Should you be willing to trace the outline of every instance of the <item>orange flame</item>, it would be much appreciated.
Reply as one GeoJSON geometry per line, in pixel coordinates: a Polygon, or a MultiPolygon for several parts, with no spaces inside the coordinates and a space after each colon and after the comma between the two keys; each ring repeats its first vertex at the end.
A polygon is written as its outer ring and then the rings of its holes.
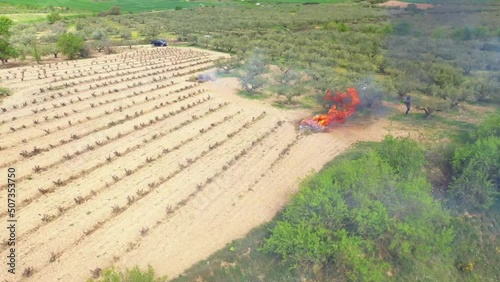
{"type": "Polygon", "coordinates": [[[302,121],[301,125],[316,128],[322,129],[327,126],[333,122],[337,122],[342,123],[350,116],[355,113],[357,107],[360,103],[359,95],[355,87],[349,87],[345,93],[336,92],[332,96],[332,91],[328,90],[324,98],[325,101],[331,101],[335,103],[329,110],[327,114],[323,114],[317,115],[309,119],[302,121]]]}

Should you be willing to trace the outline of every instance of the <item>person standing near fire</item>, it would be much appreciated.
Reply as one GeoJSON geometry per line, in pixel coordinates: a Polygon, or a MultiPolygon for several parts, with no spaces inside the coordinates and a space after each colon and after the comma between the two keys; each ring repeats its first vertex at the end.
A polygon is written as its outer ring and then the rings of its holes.
{"type": "Polygon", "coordinates": [[[406,109],[406,114],[408,114],[411,108],[411,96],[407,96],[407,97],[404,103],[405,103],[407,110],[406,109]]]}

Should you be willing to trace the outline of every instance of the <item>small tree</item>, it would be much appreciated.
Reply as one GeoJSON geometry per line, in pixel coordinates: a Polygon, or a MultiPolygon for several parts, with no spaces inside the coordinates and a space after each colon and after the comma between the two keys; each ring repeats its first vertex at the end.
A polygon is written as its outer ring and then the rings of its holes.
{"type": "Polygon", "coordinates": [[[6,64],[9,59],[18,57],[19,53],[16,48],[14,48],[11,44],[6,41],[2,39],[0,39],[0,61],[2,61],[2,64],[6,64]]]}
{"type": "MultiPolygon", "coordinates": [[[[479,138],[475,143],[466,145],[461,147],[456,150],[452,161],[454,175],[453,180],[450,186],[450,194],[462,208],[479,209],[488,209],[494,204],[500,194],[500,138],[497,136],[479,138]]],[[[500,127],[497,124],[496,128],[500,127]]]]}
{"type": "Polygon", "coordinates": [[[121,10],[119,6],[113,6],[108,13],[110,15],[119,15],[121,14],[121,10]]]}
{"type": "Polygon", "coordinates": [[[141,32],[147,39],[152,40],[156,39],[161,32],[162,28],[158,23],[154,23],[152,24],[148,24],[141,32]]]}
{"type": "Polygon", "coordinates": [[[0,16],[0,38],[1,38],[5,39],[9,37],[11,33],[10,32],[9,30],[12,25],[13,25],[13,21],[9,18],[4,16],[0,16]]]}
{"type": "Polygon", "coordinates": [[[313,64],[314,63],[320,60],[320,56],[318,54],[314,49],[309,49],[311,50],[304,50],[304,52],[300,53],[300,60],[304,62],[306,62],[308,67],[311,68],[313,64]]]}
{"type": "Polygon", "coordinates": [[[9,40],[11,33],[9,30],[12,25],[13,25],[13,21],[10,19],[4,16],[0,16],[0,60],[2,61],[2,65],[6,63],[8,59],[17,57],[18,56],[18,52],[9,42],[9,40]]]}
{"type": "Polygon", "coordinates": [[[241,63],[241,58],[240,58],[236,56],[232,56],[231,58],[220,58],[215,60],[214,63],[215,66],[220,69],[226,73],[228,73],[232,70],[239,67],[241,63]]]}
{"type": "Polygon", "coordinates": [[[58,21],[62,20],[62,16],[61,18],[60,14],[56,11],[53,12],[47,15],[47,19],[50,24],[53,24],[58,21]]]}
{"type": "Polygon", "coordinates": [[[408,35],[411,31],[411,27],[410,23],[406,22],[402,22],[395,24],[393,27],[393,32],[397,35],[408,35]]]}
{"type": "Polygon", "coordinates": [[[413,97],[412,105],[414,105],[415,109],[423,111],[426,118],[428,118],[432,116],[435,112],[443,111],[449,107],[446,103],[441,100],[433,99],[429,97],[420,97],[416,96],[418,97],[413,97]]]}
{"type": "Polygon", "coordinates": [[[493,96],[495,92],[496,93],[500,91],[500,82],[495,80],[494,75],[479,75],[470,80],[468,80],[465,84],[466,91],[472,92],[472,94],[476,101],[483,101],[489,97],[493,96]]]}
{"type": "Polygon", "coordinates": [[[382,100],[382,87],[380,86],[374,81],[370,79],[366,79],[361,82],[357,85],[358,93],[359,97],[361,101],[361,105],[368,108],[371,108],[382,100]]]}
{"type": "Polygon", "coordinates": [[[251,44],[252,44],[250,40],[247,36],[242,36],[237,40],[236,44],[237,44],[236,48],[240,50],[242,54],[244,54],[251,48],[251,44]]]}
{"type": "Polygon", "coordinates": [[[292,104],[292,99],[295,97],[301,96],[306,91],[306,87],[305,84],[300,81],[289,85],[277,85],[275,89],[276,94],[280,96],[284,96],[287,100],[287,104],[292,104]]]}
{"type": "Polygon", "coordinates": [[[404,9],[407,11],[415,13],[420,11],[420,9],[418,9],[417,5],[412,3],[413,4],[408,4],[408,6],[404,9]]]}
{"type": "Polygon", "coordinates": [[[96,31],[92,33],[91,38],[95,41],[91,42],[95,49],[99,52],[103,51],[105,48],[109,54],[111,44],[108,36],[105,31],[101,30],[96,30],[96,31]]]}
{"type": "Polygon", "coordinates": [[[40,45],[40,41],[36,34],[37,32],[36,28],[33,26],[22,29],[22,31],[16,32],[12,38],[12,43],[19,45],[19,49],[23,58],[27,55],[31,55],[32,59],[34,59],[39,64],[41,60],[41,57],[47,53],[47,48],[40,45]]]}
{"type": "Polygon", "coordinates": [[[129,46],[129,49],[133,48],[132,47],[132,45],[134,45],[138,44],[138,41],[133,39],[127,39],[129,40],[125,40],[124,39],[123,44],[129,46]]]}
{"type": "Polygon", "coordinates": [[[281,72],[277,74],[273,77],[276,83],[272,88],[277,95],[283,96],[287,99],[287,103],[291,105],[293,97],[299,96],[303,94],[306,90],[305,84],[302,78],[302,74],[299,73],[293,70],[290,70],[285,68],[281,68],[281,72]]]}
{"type": "Polygon", "coordinates": [[[120,31],[119,33],[121,38],[125,40],[128,40],[132,38],[132,35],[130,30],[126,28],[125,28],[121,30],[120,31]]]}
{"type": "Polygon", "coordinates": [[[466,91],[461,87],[464,81],[462,71],[448,64],[442,64],[438,63],[432,65],[429,70],[430,78],[432,82],[428,85],[427,91],[433,96],[439,97],[445,100],[449,101],[451,107],[456,107],[461,102],[467,99],[467,98],[470,93],[466,91]]]}
{"type": "Polygon", "coordinates": [[[79,55],[80,51],[84,46],[84,39],[71,33],[63,33],[59,38],[57,44],[63,54],[67,55],[70,59],[74,59],[79,55]]]}
{"type": "Polygon", "coordinates": [[[262,76],[267,70],[265,56],[259,52],[252,55],[245,63],[244,69],[243,73],[239,76],[240,84],[248,93],[253,93],[264,86],[268,80],[262,76]]]}
{"type": "MultiPolygon", "coordinates": [[[[316,66],[306,71],[308,75],[312,78],[310,81],[310,86],[315,89],[317,96],[322,98],[328,89],[330,89],[334,83],[335,72],[330,68],[325,67],[321,66],[316,66]]],[[[320,98],[318,102],[323,102],[320,98]]]]}
{"type": "Polygon", "coordinates": [[[60,22],[58,22],[51,25],[51,29],[49,33],[41,37],[41,41],[45,43],[50,53],[54,54],[54,58],[57,58],[59,51],[60,53],[60,49],[57,43],[57,42],[60,36],[67,31],[67,27],[64,23],[60,22]]]}

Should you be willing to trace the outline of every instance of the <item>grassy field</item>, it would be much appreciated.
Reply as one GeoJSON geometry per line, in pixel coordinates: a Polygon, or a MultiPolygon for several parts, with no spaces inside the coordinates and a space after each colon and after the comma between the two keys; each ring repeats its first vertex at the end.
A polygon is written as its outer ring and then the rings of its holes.
{"type": "Polygon", "coordinates": [[[46,19],[47,15],[47,13],[15,13],[11,14],[4,14],[2,15],[6,16],[12,20],[16,23],[27,22],[33,22],[41,20],[46,19]]]}
{"type": "Polygon", "coordinates": [[[200,2],[190,2],[175,0],[164,1],[162,0],[138,1],[132,0],[118,0],[102,1],[80,0],[49,0],[45,1],[29,0],[15,1],[17,0],[3,0],[2,2],[6,4],[17,5],[26,5],[34,8],[59,7],[66,7],[72,10],[89,11],[98,12],[108,10],[114,6],[119,6],[123,12],[137,12],[157,10],[173,9],[176,7],[186,8],[199,6],[200,4],[209,5],[217,5],[217,2],[204,1],[200,2]]]}
{"type": "MultiPolygon", "coordinates": [[[[26,23],[35,22],[46,21],[48,13],[14,13],[10,14],[1,14],[5,16],[6,16],[12,20],[16,23],[26,23]]],[[[92,15],[89,13],[65,13],[62,17],[68,18],[77,17],[85,15],[92,15]]]]}
{"type": "Polygon", "coordinates": [[[305,0],[267,0],[263,1],[253,0],[247,0],[243,3],[238,0],[224,0],[220,1],[212,0],[199,1],[193,0],[189,2],[181,0],[153,0],[147,1],[125,0],[49,0],[45,1],[29,0],[3,0],[1,4],[14,5],[5,10],[20,9],[29,10],[48,9],[52,7],[66,7],[72,10],[97,12],[109,10],[112,6],[119,6],[125,12],[138,12],[174,9],[177,7],[187,8],[200,6],[201,3],[206,6],[211,5],[232,4],[249,4],[270,2],[275,3],[334,3],[347,2],[351,0],[315,0],[311,1],[305,0]]]}
{"type": "MultiPolygon", "coordinates": [[[[252,2],[259,3],[263,4],[267,2],[278,3],[334,3],[349,2],[353,2],[350,0],[305,0],[267,0],[263,1],[253,0],[244,0],[247,2],[252,2]]],[[[238,0],[234,0],[236,1],[238,0]]]]}
{"type": "MultiPolygon", "coordinates": [[[[246,0],[243,2],[239,0],[209,0],[199,1],[193,0],[189,2],[180,0],[152,0],[147,2],[131,0],[49,0],[45,1],[29,0],[3,0],[0,4],[2,6],[2,14],[7,15],[15,21],[20,22],[32,22],[45,18],[46,14],[42,12],[48,12],[55,7],[64,7],[74,11],[84,11],[99,12],[108,10],[114,6],[119,6],[123,12],[139,12],[163,10],[175,9],[176,7],[187,8],[197,7],[201,5],[209,6],[218,5],[229,5],[240,4],[253,5],[258,3],[263,4],[271,2],[272,3],[333,3],[352,2],[352,0],[267,0],[263,1],[255,0],[246,0]]],[[[432,3],[434,0],[410,0],[405,2],[426,3],[432,3]]]]}
{"type": "MultiPolygon", "coordinates": [[[[211,5],[236,4],[254,4],[258,3],[262,4],[271,2],[272,3],[333,3],[352,2],[352,0],[267,0],[263,1],[255,0],[246,0],[243,2],[239,0],[209,0],[199,1],[193,0],[189,2],[180,0],[154,0],[146,1],[124,0],[49,0],[45,1],[29,0],[3,0],[1,4],[13,5],[16,8],[32,10],[47,9],[54,7],[66,7],[72,10],[97,12],[109,10],[112,6],[119,6],[125,12],[138,12],[173,9],[177,7],[187,8],[196,7],[202,4],[206,6],[211,5]]],[[[424,3],[432,3],[436,0],[409,0],[405,2],[424,3]]],[[[480,0],[480,2],[494,2],[498,0],[480,0]]]]}

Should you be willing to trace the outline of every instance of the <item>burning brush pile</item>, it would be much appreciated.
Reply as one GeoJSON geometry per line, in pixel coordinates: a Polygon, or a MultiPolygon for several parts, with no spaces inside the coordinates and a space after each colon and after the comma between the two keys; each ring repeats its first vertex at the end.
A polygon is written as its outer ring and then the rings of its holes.
{"type": "Polygon", "coordinates": [[[334,104],[330,108],[327,114],[323,114],[317,115],[309,119],[303,120],[300,125],[300,130],[322,131],[328,127],[331,123],[343,123],[347,118],[355,113],[357,107],[361,102],[356,88],[352,87],[347,89],[345,93],[335,92],[332,96],[332,91],[329,89],[324,97],[324,101],[330,104],[334,104]]]}

